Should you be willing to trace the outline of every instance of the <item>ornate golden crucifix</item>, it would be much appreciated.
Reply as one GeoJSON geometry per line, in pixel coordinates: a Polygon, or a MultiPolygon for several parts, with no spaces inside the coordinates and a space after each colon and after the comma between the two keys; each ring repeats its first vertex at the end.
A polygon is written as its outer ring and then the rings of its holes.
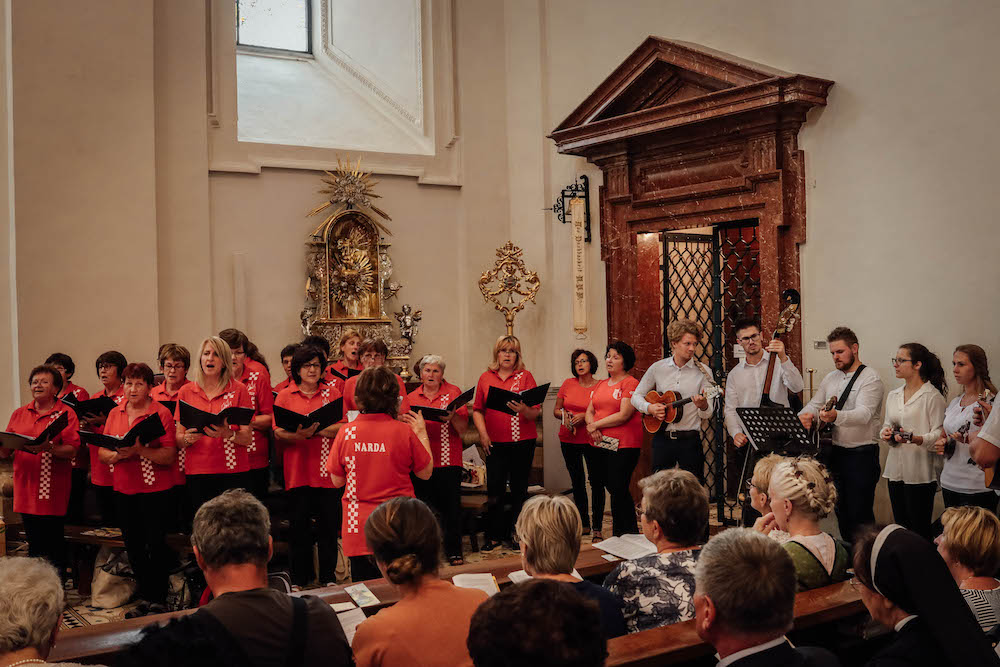
{"type": "Polygon", "coordinates": [[[535,303],[535,297],[541,285],[537,273],[527,270],[522,259],[523,251],[510,241],[496,250],[497,259],[492,269],[483,273],[478,283],[485,301],[492,302],[497,310],[504,314],[508,336],[512,335],[514,320],[517,313],[522,310],[528,301],[535,303]],[[515,294],[521,297],[519,301],[515,299],[515,294]],[[491,283],[496,283],[496,287],[491,287],[491,283]]]}

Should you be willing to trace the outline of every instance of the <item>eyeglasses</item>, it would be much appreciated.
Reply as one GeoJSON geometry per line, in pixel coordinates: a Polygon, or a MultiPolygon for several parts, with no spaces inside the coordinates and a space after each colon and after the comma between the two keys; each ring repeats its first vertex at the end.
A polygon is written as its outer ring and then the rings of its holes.
{"type": "Polygon", "coordinates": [[[182,363],[168,363],[163,364],[163,368],[166,372],[166,370],[183,370],[187,367],[182,363]]]}
{"type": "Polygon", "coordinates": [[[646,513],[646,511],[642,509],[641,505],[637,505],[635,508],[636,514],[637,519],[641,519],[646,513]]]}
{"type": "Polygon", "coordinates": [[[108,363],[102,363],[98,365],[98,370],[104,370],[118,367],[114,364],[108,363]]]}
{"type": "Polygon", "coordinates": [[[743,343],[748,343],[752,341],[760,338],[760,334],[759,332],[752,335],[737,338],[738,342],[743,343]]]}
{"type": "Polygon", "coordinates": [[[304,364],[300,367],[303,369],[321,369],[323,365],[317,362],[313,362],[311,363],[304,364]]]}
{"type": "Polygon", "coordinates": [[[891,363],[894,367],[902,365],[904,363],[913,361],[911,359],[907,359],[895,358],[895,357],[890,359],[891,363]]]}

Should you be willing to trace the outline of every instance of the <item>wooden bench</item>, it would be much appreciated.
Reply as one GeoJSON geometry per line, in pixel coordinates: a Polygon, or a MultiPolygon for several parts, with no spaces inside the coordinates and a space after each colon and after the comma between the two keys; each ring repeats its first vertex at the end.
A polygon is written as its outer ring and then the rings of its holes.
{"type": "MultiPolygon", "coordinates": [[[[699,639],[693,620],[644,631],[609,640],[607,666],[651,667],[655,665],[665,665],[676,664],[710,655],[715,652],[715,648],[699,639]]],[[[827,623],[865,612],[859,593],[848,581],[797,594],[795,604],[795,629],[800,630],[827,623]]]]}
{"type": "MultiPolygon", "coordinates": [[[[60,632],[49,659],[53,662],[71,662],[112,664],[117,653],[124,647],[139,640],[143,628],[154,623],[164,623],[173,618],[192,613],[194,609],[72,629],[60,632]]],[[[490,572],[496,577],[498,585],[502,587],[510,584],[509,574],[522,568],[519,555],[457,566],[441,566],[440,577],[449,580],[457,574],[490,572]]],[[[575,567],[584,578],[602,577],[611,571],[620,561],[609,561],[603,558],[604,552],[588,544],[582,548],[575,567]]],[[[398,590],[384,578],[364,582],[379,600],[379,605],[364,608],[367,615],[371,615],[384,607],[392,605],[399,600],[398,590]]],[[[350,601],[350,597],[344,590],[344,586],[338,585],[304,591],[293,595],[314,595],[331,604],[350,601]]]]}

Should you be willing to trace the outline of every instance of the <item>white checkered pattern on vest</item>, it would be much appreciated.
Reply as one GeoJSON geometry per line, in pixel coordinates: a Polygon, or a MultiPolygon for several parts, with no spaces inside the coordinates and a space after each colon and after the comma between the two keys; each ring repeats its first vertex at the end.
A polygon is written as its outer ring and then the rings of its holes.
{"type": "Polygon", "coordinates": [[[345,464],[347,475],[345,494],[344,498],[347,502],[347,511],[346,516],[347,532],[352,533],[358,533],[360,519],[359,514],[359,504],[357,498],[357,481],[356,460],[355,456],[345,457],[345,464]]]}
{"type": "MultiPolygon", "coordinates": [[[[257,387],[256,383],[260,375],[260,371],[254,371],[249,374],[247,383],[246,384],[251,399],[251,403],[256,411],[257,406],[257,400],[256,393],[257,387]]],[[[256,438],[253,433],[251,439],[248,449],[249,452],[256,452],[256,438]]]]}
{"type": "MultiPolygon", "coordinates": [[[[512,441],[517,442],[521,440],[520,433],[520,415],[516,412],[511,418],[511,425],[512,441]]],[[[520,372],[514,376],[514,381],[510,388],[510,391],[515,393],[520,391],[520,384],[523,374],[520,372]]]]}

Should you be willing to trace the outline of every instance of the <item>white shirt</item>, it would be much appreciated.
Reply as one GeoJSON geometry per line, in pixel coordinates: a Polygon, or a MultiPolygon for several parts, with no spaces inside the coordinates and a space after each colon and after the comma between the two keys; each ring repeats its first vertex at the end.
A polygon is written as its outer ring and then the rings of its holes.
{"type": "MultiPolygon", "coordinates": [[[[940,480],[942,487],[958,493],[982,493],[987,491],[984,472],[976,465],[969,463],[970,453],[969,443],[956,441],[955,453],[949,458],[945,458],[944,464],[940,480]]],[[[973,424],[974,408],[979,404],[975,401],[963,408],[960,404],[964,394],[953,399],[946,409],[943,422],[943,435],[947,437],[956,432],[967,423],[972,423],[966,437],[971,441],[980,429],[973,424]]]]}
{"type": "MultiPolygon", "coordinates": [[[[1000,447],[1000,409],[995,409],[992,409],[989,416],[978,433],[978,437],[997,447],[1000,447]]],[[[999,404],[996,408],[1000,408],[999,404]]]]}
{"type": "MultiPolygon", "coordinates": [[[[759,407],[767,370],[770,353],[764,351],[761,359],[755,364],[748,364],[745,358],[730,372],[727,378],[724,405],[725,422],[728,432],[733,436],[739,433],[744,433],[743,425],[736,412],[736,407],[759,407]]],[[[769,396],[775,402],[789,407],[788,393],[797,393],[803,390],[804,384],[801,374],[789,357],[783,362],[775,364],[769,396]]]]}
{"type": "MultiPolygon", "coordinates": [[[[654,388],[660,393],[670,390],[680,394],[684,398],[696,396],[712,385],[705,373],[711,374],[706,367],[703,372],[699,368],[699,363],[692,358],[683,367],[678,367],[671,356],[651,364],[640,381],[631,398],[632,407],[647,415],[650,403],[645,400],[645,395],[654,388]]],[[[693,404],[686,404],[680,421],[666,426],[667,430],[700,430],[701,420],[710,418],[714,411],[714,399],[710,399],[706,410],[693,409],[693,404]]]]}
{"type": "Polygon", "coordinates": [[[898,622],[894,626],[894,631],[898,632],[908,623],[919,616],[915,615],[909,615],[898,622]]]}
{"type": "MultiPolygon", "coordinates": [[[[880,415],[884,393],[884,386],[878,374],[873,368],[866,366],[851,389],[842,410],[838,411],[833,430],[833,441],[834,445],[850,448],[876,443],[878,439],[880,415]]],[[[812,413],[818,421],[819,412],[829,397],[836,396],[840,397],[853,375],[839,370],[834,370],[823,379],[816,393],[799,414],[812,413]]]]}
{"type": "MultiPolygon", "coordinates": [[[[782,636],[768,642],[736,652],[722,659],[717,663],[716,667],[724,667],[748,656],[774,648],[788,641],[786,637],[782,636]]],[[[718,653],[715,658],[719,658],[718,653]]]]}
{"type": "Polygon", "coordinates": [[[903,399],[904,385],[890,391],[886,400],[886,415],[882,429],[898,424],[903,429],[923,438],[923,445],[917,445],[911,442],[890,446],[882,476],[892,481],[902,481],[909,484],[937,482],[944,457],[936,454],[934,450],[934,442],[940,437],[946,406],[944,397],[930,382],[926,382],[904,403],[903,399]]]}

